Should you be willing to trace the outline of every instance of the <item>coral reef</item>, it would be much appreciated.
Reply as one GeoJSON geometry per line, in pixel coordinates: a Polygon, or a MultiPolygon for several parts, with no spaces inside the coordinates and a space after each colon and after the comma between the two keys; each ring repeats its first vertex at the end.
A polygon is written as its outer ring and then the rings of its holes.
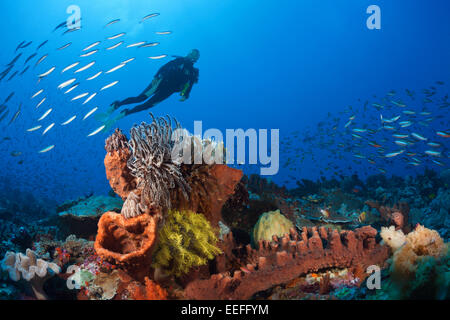
{"type": "Polygon", "coordinates": [[[25,254],[20,253],[8,252],[6,254],[0,265],[2,269],[8,273],[11,280],[18,281],[22,278],[29,282],[35,296],[39,300],[47,300],[47,296],[43,288],[44,283],[51,277],[60,272],[59,266],[54,263],[50,263],[41,259],[38,259],[34,251],[27,249],[25,254]]]}
{"type": "MultiPolygon", "coordinates": [[[[241,170],[234,169],[222,164],[182,164],[172,160],[172,154],[174,143],[172,136],[176,129],[180,129],[178,122],[174,119],[176,126],[172,129],[172,121],[169,117],[165,118],[156,118],[152,115],[152,120],[150,124],[143,123],[132,128],[130,141],[118,130],[111,137],[107,139],[105,148],[108,152],[105,158],[105,165],[110,184],[114,191],[126,201],[122,209],[122,214],[126,217],[134,217],[154,208],[164,217],[169,209],[188,210],[204,214],[214,227],[218,226],[218,222],[222,220],[221,211],[224,204],[234,193],[236,187],[243,175],[241,170]],[[129,179],[131,175],[134,179],[129,179]]],[[[213,144],[209,140],[200,142],[200,147],[210,149],[213,144]]],[[[196,139],[192,137],[184,137],[188,142],[196,139]]],[[[212,150],[211,154],[215,153],[217,146],[212,150]]]]}
{"type": "Polygon", "coordinates": [[[280,239],[274,237],[273,241],[260,241],[258,250],[256,250],[247,245],[247,264],[244,269],[235,272],[231,275],[222,273],[213,275],[208,280],[195,280],[189,283],[184,291],[187,299],[249,299],[256,293],[274,286],[274,285],[288,282],[304,274],[326,268],[336,267],[345,268],[364,268],[374,264],[383,265],[389,254],[389,248],[376,243],[375,238],[377,231],[370,227],[363,227],[352,231],[343,231],[339,233],[335,230],[320,228],[303,229],[300,235],[292,228],[289,234],[280,239]]]}
{"type": "Polygon", "coordinates": [[[203,215],[188,211],[182,211],[170,210],[166,222],[159,233],[159,243],[154,255],[153,262],[154,267],[158,267],[163,269],[168,273],[180,276],[188,272],[194,267],[204,265],[222,251],[215,246],[218,240],[214,231],[208,221],[203,215]]]}

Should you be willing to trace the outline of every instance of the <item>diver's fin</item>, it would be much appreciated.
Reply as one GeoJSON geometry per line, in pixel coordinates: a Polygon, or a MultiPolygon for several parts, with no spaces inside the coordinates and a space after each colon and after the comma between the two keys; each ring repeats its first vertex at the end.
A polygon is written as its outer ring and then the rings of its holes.
{"type": "Polygon", "coordinates": [[[123,111],[116,117],[111,119],[106,119],[102,121],[105,126],[104,131],[107,132],[112,128],[117,121],[125,117],[127,112],[123,111]]]}
{"type": "Polygon", "coordinates": [[[114,119],[109,119],[105,121],[103,121],[104,126],[105,124],[104,132],[107,132],[111,130],[115,123],[116,123],[117,119],[113,118],[114,119]]]}
{"type": "Polygon", "coordinates": [[[109,113],[99,113],[95,115],[94,114],[94,119],[101,122],[106,122],[108,119],[110,115],[109,113]]]}

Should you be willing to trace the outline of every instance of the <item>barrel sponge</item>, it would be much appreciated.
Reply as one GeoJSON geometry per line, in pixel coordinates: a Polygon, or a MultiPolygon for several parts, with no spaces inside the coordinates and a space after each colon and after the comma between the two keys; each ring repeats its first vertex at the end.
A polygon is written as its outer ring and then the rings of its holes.
{"type": "Polygon", "coordinates": [[[255,245],[260,240],[266,240],[271,241],[274,236],[282,236],[289,233],[289,230],[294,227],[293,223],[289,220],[277,210],[263,213],[260,217],[254,227],[253,232],[253,238],[255,245]]]}

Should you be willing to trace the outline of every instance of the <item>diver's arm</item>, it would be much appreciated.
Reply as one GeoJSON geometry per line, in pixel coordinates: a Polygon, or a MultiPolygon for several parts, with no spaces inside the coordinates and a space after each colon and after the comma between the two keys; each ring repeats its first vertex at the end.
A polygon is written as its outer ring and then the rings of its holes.
{"type": "Polygon", "coordinates": [[[193,84],[190,80],[186,85],[187,85],[187,87],[182,93],[182,95],[184,99],[182,99],[183,101],[189,98],[191,90],[192,90],[193,84]]]}
{"type": "Polygon", "coordinates": [[[189,98],[191,90],[192,90],[194,84],[198,82],[199,72],[199,70],[195,68],[194,69],[193,76],[192,76],[190,81],[186,84],[185,88],[182,92],[181,94],[183,98],[180,100],[183,101],[189,98]]]}

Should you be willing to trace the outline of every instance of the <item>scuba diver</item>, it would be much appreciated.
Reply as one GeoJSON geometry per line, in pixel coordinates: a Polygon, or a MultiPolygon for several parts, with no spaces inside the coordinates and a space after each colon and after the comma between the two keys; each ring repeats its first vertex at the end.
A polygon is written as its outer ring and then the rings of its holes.
{"type": "Polygon", "coordinates": [[[185,57],[178,57],[162,66],[155,75],[150,85],[139,95],[135,97],[130,97],[122,101],[117,101],[113,102],[107,112],[99,115],[96,118],[104,123],[106,131],[117,121],[128,115],[142,111],[153,107],[157,104],[166,99],[176,92],[180,92],[181,97],[180,101],[184,101],[189,98],[190,93],[194,84],[198,82],[199,70],[194,67],[194,63],[198,61],[200,54],[199,50],[194,49],[185,57]],[[125,109],[115,118],[109,118],[111,114],[122,106],[136,103],[143,103],[130,109],[125,109]]]}

